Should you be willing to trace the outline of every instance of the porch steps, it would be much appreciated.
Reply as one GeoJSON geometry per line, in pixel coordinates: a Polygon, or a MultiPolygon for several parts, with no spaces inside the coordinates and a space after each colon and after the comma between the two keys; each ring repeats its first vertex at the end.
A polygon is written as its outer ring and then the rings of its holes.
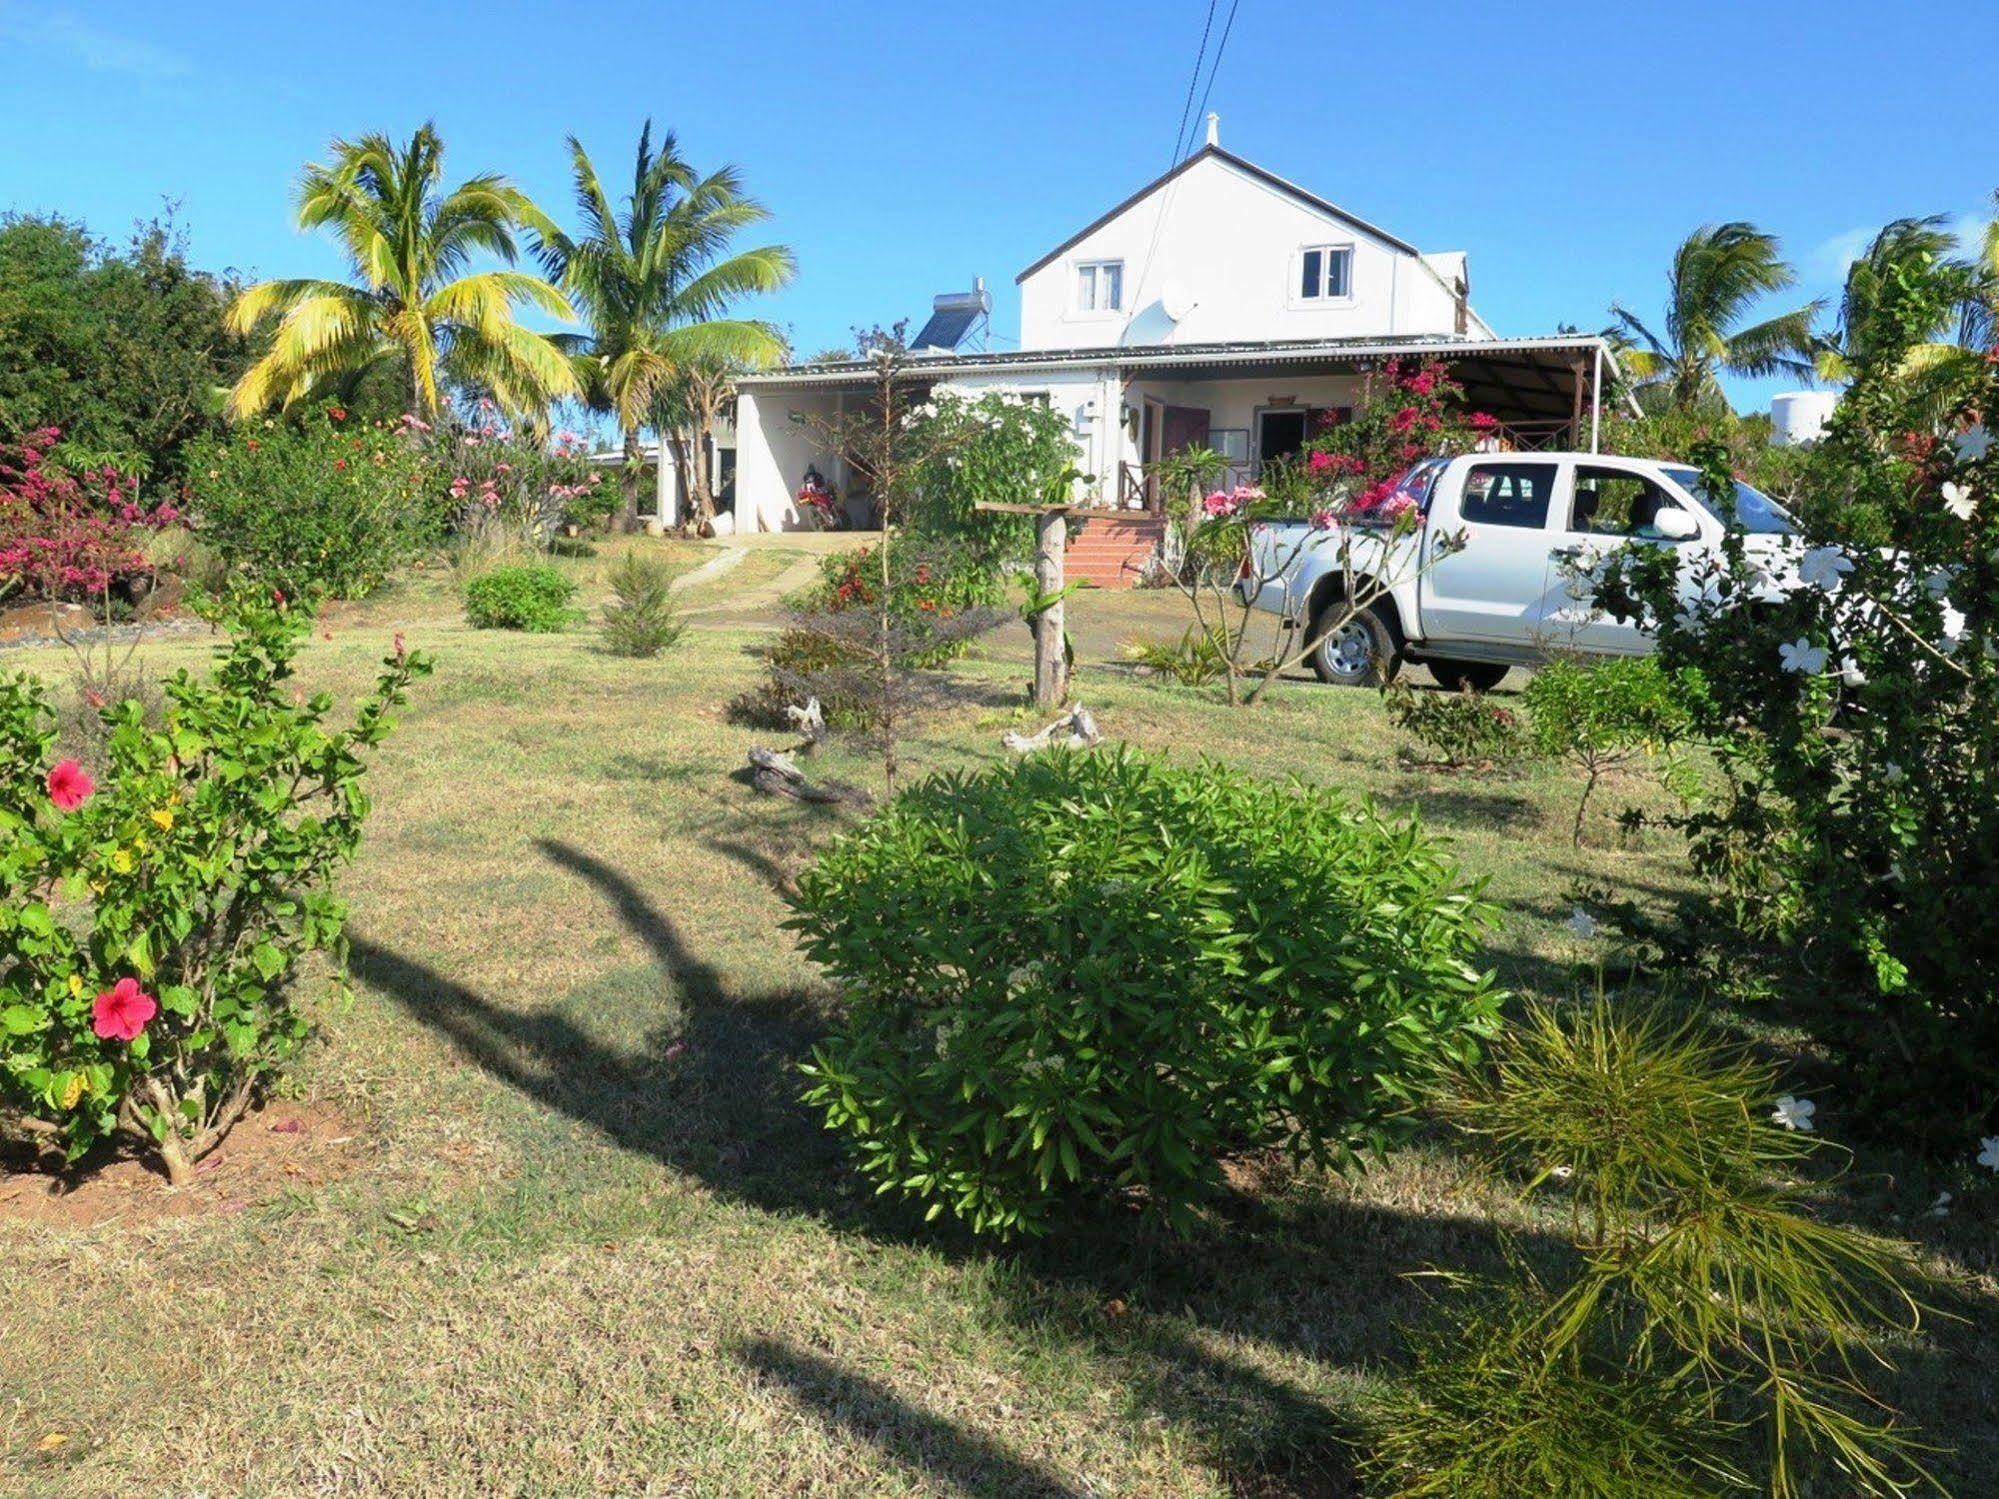
{"type": "Polygon", "coordinates": [[[1146,561],[1153,555],[1165,533],[1166,520],[1153,516],[1089,515],[1078,533],[1072,534],[1065,557],[1065,578],[1108,589],[1125,589],[1136,585],[1146,561]]]}

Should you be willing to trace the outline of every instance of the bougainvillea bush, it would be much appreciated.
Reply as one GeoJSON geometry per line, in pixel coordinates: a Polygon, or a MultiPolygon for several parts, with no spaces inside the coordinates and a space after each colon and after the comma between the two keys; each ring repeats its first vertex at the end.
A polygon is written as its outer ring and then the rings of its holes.
{"type": "Polygon", "coordinates": [[[982,773],[931,778],[829,848],[800,880],[792,926],[844,992],[845,1013],[805,1067],[808,1099],[882,1189],[908,1195],[985,1233],[1045,1233],[1078,1194],[1132,1196],[1179,1227],[1222,1189],[1221,1162],[1230,1154],[1273,1146],[1341,1167],[1386,1144],[1398,1109],[1441,1061],[1469,1056],[1494,1019],[1499,997],[1470,961],[1488,909],[1423,832],[1318,790],[1265,783],[1215,764],[1178,768],[1127,750],[1039,755],[982,773]]]}
{"type": "MultiPolygon", "coordinates": [[[[1420,523],[1420,499],[1410,471],[1426,457],[1469,451],[1500,427],[1494,417],[1464,410],[1462,389],[1438,360],[1414,364],[1391,360],[1369,378],[1363,403],[1339,421],[1324,413],[1298,461],[1265,465],[1261,484],[1213,489],[1189,508],[1179,585],[1192,602],[1199,635],[1226,641],[1228,699],[1237,702],[1239,677],[1258,678],[1246,700],[1256,702],[1288,667],[1310,658],[1324,640],[1359,617],[1393,611],[1386,595],[1448,552],[1398,546],[1420,523]],[[1341,580],[1338,599],[1321,608],[1302,598],[1285,611],[1266,652],[1248,650],[1254,599],[1266,589],[1284,587],[1302,553],[1329,548],[1336,552],[1341,580]]],[[[1217,454],[1194,449],[1167,465],[1170,489],[1189,482],[1204,487],[1225,471],[1217,454]]],[[[1383,624],[1376,637],[1385,641],[1390,626],[1383,624]]]]}
{"type": "Polygon", "coordinates": [[[187,468],[190,503],[200,533],[238,575],[299,599],[322,593],[339,598],[361,598],[437,544],[442,535],[447,499],[424,452],[423,434],[411,418],[397,423],[361,423],[336,404],[294,416],[255,421],[190,445],[187,468]]]}
{"type": "Polygon", "coordinates": [[[110,590],[123,591],[153,572],[144,549],[157,529],[179,519],[179,507],[169,503],[141,507],[127,480],[110,468],[71,473],[49,467],[47,457],[61,433],[51,427],[27,434],[19,443],[0,442],[0,599],[96,599],[110,590]]]}
{"type": "Polygon", "coordinates": [[[346,909],[330,888],[335,872],[354,855],[370,804],[363,788],[368,753],[382,742],[411,681],[430,670],[427,660],[398,646],[346,727],[332,725],[330,696],[296,694],[289,678],[306,613],[265,597],[236,599],[224,620],[232,634],[206,678],[182,671],[165,684],[165,725],[150,728],[137,702],[106,707],[108,767],[97,781],[73,761],[53,761],[56,719],[40,680],[24,675],[0,681],[0,1121],[45,1138],[71,1160],[118,1135],[153,1151],[177,1185],[298,1051],[310,1029],[300,1005],[302,960],[315,951],[332,955],[337,984],[346,909]]]}
{"type": "MultiPolygon", "coordinates": [[[[1867,1114],[1896,1133],[1917,1132],[1940,1152],[1967,1154],[1999,1124],[1999,908],[1985,895],[1999,883],[1999,459],[1959,432],[1999,430],[1999,350],[1984,360],[1982,377],[1940,425],[1903,376],[1904,355],[1931,323],[1918,286],[1898,283],[1889,310],[1904,333],[1860,369],[1810,462],[1787,572],[1751,553],[1751,539],[1735,531],[1692,581],[1701,596],[1687,608],[1672,549],[1631,550],[1601,569],[1598,603],[1655,631],[1664,663],[1697,668],[1709,687],[1693,728],[1713,745],[1727,787],[1687,821],[1694,859],[1726,895],[1725,912],[1755,936],[1788,948],[1787,971],[1809,975],[1806,1018],[1872,1085],[1867,1114]]],[[[1727,511],[1736,495],[1725,451],[1710,443],[1697,452],[1706,491],[1727,511]]]]}

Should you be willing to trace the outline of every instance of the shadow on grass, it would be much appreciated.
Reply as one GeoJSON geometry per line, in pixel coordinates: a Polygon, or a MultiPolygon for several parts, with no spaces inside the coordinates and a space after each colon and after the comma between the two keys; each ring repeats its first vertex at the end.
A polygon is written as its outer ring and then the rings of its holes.
{"type": "Polygon", "coordinates": [[[914,1472],[973,1494],[1081,1499],[1086,1490],[1072,1486],[1048,1468],[1015,1455],[995,1439],[913,1406],[883,1384],[844,1369],[829,1359],[774,1339],[755,1339],[736,1348],[736,1358],[766,1381],[783,1386],[796,1401],[829,1425],[837,1425],[870,1442],[914,1472]]]}
{"type": "MultiPolygon", "coordinates": [[[[840,1230],[988,1266],[1006,1316],[1022,1328],[1079,1346],[1119,1376],[1131,1402],[1191,1436],[1242,1492],[1263,1495],[1346,1493],[1352,1413],[1333,1410],[1313,1394],[1203,1347],[1184,1333],[1192,1325],[1356,1371],[1397,1359],[1404,1327],[1428,1306],[1407,1272],[1433,1266],[1474,1270],[1499,1263],[1498,1232],[1490,1222],[1449,1212],[1408,1211],[1357,1201],[1335,1182],[1224,1202],[1211,1225],[1189,1240],[1174,1239],[1121,1207],[1081,1206],[1059,1239],[996,1247],[944,1222],[923,1224],[919,1208],[877,1194],[853,1176],[836,1140],[800,1102],[796,1067],[824,1026],[813,999],[800,993],[732,994],[719,970],[691,950],[675,925],[624,873],[571,844],[543,842],[545,857],[596,888],[620,921],[643,942],[682,1005],[680,1019],[631,1051],[608,1045],[561,1012],[519,1012],[403,954],[360,937],[352,944],[355,972],[505,1085],[729,1196],[768,1211],[817,1218],[840,1230]]],[[[1023,1482],[1041,1472],[967,1437],[929,1434],[918,1445],[954,1460],[1011,1461],[1023,1482]]],[[[787,1366],[817,1404],[837,1404],[836,1372],[794,1360],[787,1366]]],[[[783,864],[750,847],[723,850],[775,882],[783,864]]]]}

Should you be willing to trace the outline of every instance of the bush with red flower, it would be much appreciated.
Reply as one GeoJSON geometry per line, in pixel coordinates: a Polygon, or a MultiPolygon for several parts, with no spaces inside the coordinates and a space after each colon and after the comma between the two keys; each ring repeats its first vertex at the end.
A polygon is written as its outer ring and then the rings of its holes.
{"type": "Polygon", "coordinates": [[[447,501],[426,451],[427,436],[408,423],[361,423],[337,405],[248,423],[189,444],[186,488],[201,536],[238,575],[301,599],[320,593],[340,598],[361,598],[442,540],[447,501]]]}
{"type": "Polygon", "coordinates": [[[106,767],[96,780],[73,760],[52,761],[57,722],[43,683],[27,674],[0,681],[0,1128],[40,1139],[71,1161],[114,1137],[153,1153],[177,1184],[294,1057],[309,1033],[300,963],[310,952],[330,953],[337,976],[347,909],[331,891],[332,876],[356,851],[367,805],[364,756],[390,732],[390,713],[430,663],[398,646],[345,727],[330,723],[331,696],[295,692],[291,662],[310,621],[265,590],[235,597],[222,617],[232,636],[205,679],[184,670],[165,685],[166,715],[156,726],[135,700],[104,707],[106,767]]]}
{"type": "Polygon", "coordinates": [[[154,531],[179,519],[179,508],[171,504],[141,506],[131,481],[110,467],[72,473],[48,466],[48,453],[61,435],[55,428],[35,430],[16,443],[0,442],[0,596],[57,600],[97,599],[108,591],[127,592],[153,572],[144,550],[154,531]]]}

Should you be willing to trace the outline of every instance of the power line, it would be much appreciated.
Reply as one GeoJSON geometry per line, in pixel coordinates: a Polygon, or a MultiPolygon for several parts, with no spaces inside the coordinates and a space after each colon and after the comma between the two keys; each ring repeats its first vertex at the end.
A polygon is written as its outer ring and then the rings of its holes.
{"type": "Polygon", "coordinates": [[[1175,142],[1168,168],[1178,164],[1183,150],[1182,142],[1187,133],[1195,89],[1198,85],[1211,29],[1216,0],[1209,0],[1203,31],[1195,65],[1191,73],[1182,115],[1176,130],[1175,142]]]}
{"type": "Polygon", "coordinates": [[[1231,0],[1231,4],[1208,76],[1208,83],[1202,93],[1200,105],[1194,116],[1197,121],[1206,114],[1209,99],[1232,29],[1240,0],[1231,0]]]}

